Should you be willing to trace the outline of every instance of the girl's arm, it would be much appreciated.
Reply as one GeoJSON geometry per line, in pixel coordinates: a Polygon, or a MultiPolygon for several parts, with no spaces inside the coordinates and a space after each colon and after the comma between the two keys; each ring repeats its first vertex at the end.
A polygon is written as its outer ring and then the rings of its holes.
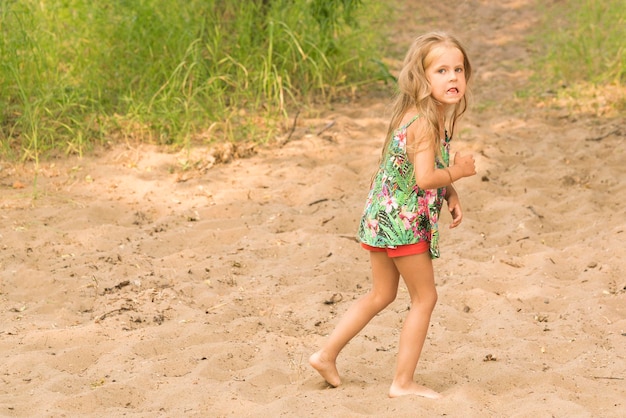
{"type": "Polygon", "coordinates": [[[452,221],[449,227],[454,228],[458,226],[461,222],[463,218],[463,214],[459,199],[458,194],[453,185],[451,185],[446,187],[446,194],[445,198],[447,202],[448,209],[450,212],[452,217],[452,221]]]}
{"type": "Polygon", "coordinates": [[[423,189],[435,189],[451,185],[455,181],[464,177],[468,177],[476,174],[474,159],[472,155],[462,156],[457,152],[454,157],[454,165],[443,169],[435,169],[435,154],[432,146],[427,145],[427,148],[419,145],[415,157],[415,176],[417,185],[423,189]]]}
{"type": "Polygon", "coordinates": [[[432,141],[425,137],[424,131],[420,125],[421,119],[418,119],[415,123],[410,126],[408,132],[408,142],[415,151],[414,156],[415,177],[417,185],[423,189],[434,189],[444,187],[450,185],[456,180],[476,174],[474,159],[472,155],[462,156],[457,152],[454,157],[454,165],[444,169],[435,169],[435,152],[432,141]]]}

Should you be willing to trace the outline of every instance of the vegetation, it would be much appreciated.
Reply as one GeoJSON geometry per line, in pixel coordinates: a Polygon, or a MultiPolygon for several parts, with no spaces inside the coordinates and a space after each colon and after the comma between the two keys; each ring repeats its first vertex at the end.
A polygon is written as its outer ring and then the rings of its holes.
{"type": "Polygon", "coordinates": [[[112,2],[77,0],[5,0],[0,3],[0,50],[3,58],[0,63],[0,157],[36,160],[51,150],[82,154],[87,149],[110,140],[134,140],[181,147],[196,143],[243,140],[265,141],[275,133],[290,110],[313,100],[328,101],[348,93],[359,86],[386,76],[375,56],[381,51],[373,16],[380,16],[379,3],[365,0],[237,0],[123,0],[112,2]]]}
{"type": "Polygon", "coordinates": [[[609,101],[610,107],[619,112],[626,109],[624,86],[626,79],[626,11],[626,2],[622,0],[569,0],[555,3],[544,11],[544,28],[534,40],[536,44],[542,47],[543,58],[538,61],[536,82],[545,90],[552,86],[559,86],[559,91],[549,90],[561,98],[596,100],[598,95],[609,101]]]}
{"type": "MultiPolygon", "coordinates": [[[[109,141],[138,141],[183,147],[196,143],[249,140],[264,142],[274,137],[297,109],[313,102],[328,102],[350,94],[363,85],[391,77],[378,57],[383,49],[380,23],[389,16],[381,2],[366,0],[121,0],[114,2],[96,2],[84,0],[7,0],[0,2],[0,158],[35,160],[52,150],[75,155],[109,141]]],[[[545,27],[534,40],[541,50],[537,61],[535,86],[559,100],[609,102],[609,107],[620,112],[626,110],[624,87],[626,79],[626,10],[623,0],[569,0],[544,6],[545,27]]]]}

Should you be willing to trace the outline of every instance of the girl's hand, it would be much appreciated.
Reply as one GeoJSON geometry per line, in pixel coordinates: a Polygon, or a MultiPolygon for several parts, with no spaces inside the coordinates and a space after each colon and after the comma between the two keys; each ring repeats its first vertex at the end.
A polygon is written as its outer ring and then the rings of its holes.
{"type": "Polygon", "coordinates": [[[455,193],[449,195],[447,200],[448,208],[452,217],[452,221],[448,228],[454,228],[458,226],[461,222],[463,217],[462,209],[458,197],[455,193]]]}
{"type": "Polygon", "coordinates": [[[454,157],[454,166],[457,166],[461,168],[462,177],[468,177],[476,174],[475,163],[474,157],[470,154],[471,155],[462,156],[457,152],[454,157]]]}

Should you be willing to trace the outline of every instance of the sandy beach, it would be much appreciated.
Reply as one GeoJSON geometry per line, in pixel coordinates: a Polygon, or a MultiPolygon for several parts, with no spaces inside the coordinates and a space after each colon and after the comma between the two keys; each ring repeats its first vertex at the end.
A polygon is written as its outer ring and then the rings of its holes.
{"type": "Polygon", "coordinates": [[[534,0],[483,1],[471,0],[450,6],[442,3],[427,9],[417,1],[404,2],[403,20],[396,22],[398,57],[388,58],[394,72],[414,36],[432,29],[450,30],[466,43],[475,70],[473,106],[462,120],[451,151],[475,154],[478,175],[456,183],[465,215],[463,225],[450,231],[448,211],[441,216],[441,258],[434,262],[439,297],[415,380],[445,395],[437,401],[414,397],[388,398],[400,330],[409,302],[403,285],[395,302],[378,316],[346,348],[337,362],[344,385],[332,390],[307,363],[308,356],[322,343],[341,315],[370,285],[369,258],[353,238],[388,124],[389,98],[363,94],[351,102],[303,112],[291,137],[280,146],[257,147],[253,155],[212,166],[209,148],[175,153],[149,145],[115,144],[82,158],[70,157],[25,164],[0,161],[0,416],[15,417],[367,417],[624,417],[626,409],[626,215],[622,200],[626,193],[626,120],[603,105],[586,107],[535,105],[514,95],[528,83],[531,45],[527,39],[539,21],[534,0]]]}

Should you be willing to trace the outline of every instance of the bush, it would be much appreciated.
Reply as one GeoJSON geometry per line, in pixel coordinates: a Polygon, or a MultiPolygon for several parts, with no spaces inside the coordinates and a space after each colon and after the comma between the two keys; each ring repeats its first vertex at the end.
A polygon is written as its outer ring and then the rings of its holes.
{"type": "Polygon", "coordinates": [[[626,53],[624,39],[626,39],[626,8],[623,0],[569,0],[556,3],[545,11],[544,29],[536,40],[538,44],[543,46],[544,58],[540,61],[541,77],[553,82],[571,83],[586,82],[597,84],[620,84],[626,82],[626,53]]]}
{"type": "Polygon", "coordinates": [[[369,83],[384,76],[375,57],[380,46],[372,17],[381,15],[374,2],[358,0],[120,0],[113,2],[96,2],[84,0],[4,0],[0,5],[1,48],[3,59],[0,63],[1,149],[2,155],[34,160],[51,149],[80,154],[97,143],[118,139],[184,146],[192,143],[244,139],[265,140],[276,132],[279,122],[291,109],[314,100],[329,101],[360,85],[369,83]]]}

